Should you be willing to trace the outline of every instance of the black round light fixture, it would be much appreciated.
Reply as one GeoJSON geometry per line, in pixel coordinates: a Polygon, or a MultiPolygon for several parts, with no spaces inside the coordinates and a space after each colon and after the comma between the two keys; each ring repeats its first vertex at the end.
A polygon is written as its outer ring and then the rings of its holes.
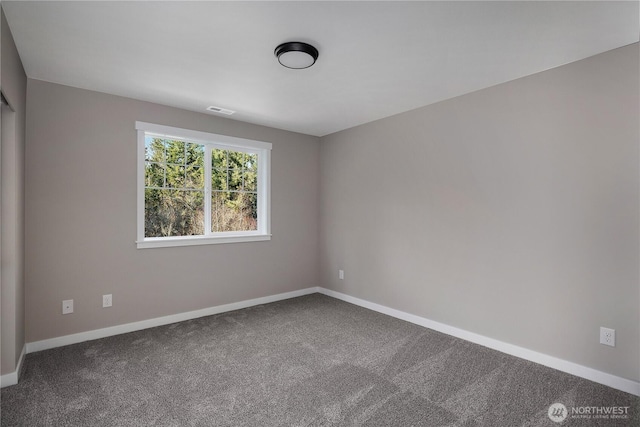
{"type": "Polygon", "coordinates": [[[274,52],[280,64],[288,68],[295,69],[303,69],[311,67],[316,61],[318,57],[318,50],[313,46],[309,44],[301,42],[287,42],[277,46],[274,52]]]}

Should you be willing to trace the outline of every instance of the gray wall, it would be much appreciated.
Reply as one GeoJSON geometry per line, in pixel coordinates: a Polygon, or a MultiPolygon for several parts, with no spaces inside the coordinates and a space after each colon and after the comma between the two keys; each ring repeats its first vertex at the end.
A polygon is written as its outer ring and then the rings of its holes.
{"type": "Polygon", "coordinates": [[[25,342],[24,281],[24,148],[25,134],[26,76],[3,11],[1,11],[1,59],[0,88],[13,109],[2,108],[2,138],[0,158],[1,186],[0,239],[1,337],[1,374],[8,374],[15,371],[25,342]]]}
{"type": "Polygon", "coordinates": [[[636,381],[639,376],[639,128],[639,59],[637,43],[555,69],[321,138],[321,264],[323,285],[331,289],[636,381]],[[617,348],[609,348],[598,343],[600,325],[617,329],[617,348]],[[345,269],[345,280],[337,280],[339,268],[345,269]]]}
{"type": "Polygon", "coordinates": [[[29,122],[27,132],[26,169],[26,260],[27,342],[34,341],[295,290],[318,285],[319,269],[318,233],[319,191],[319,142],[317,138],[105,94],[29,79],[27,93],[29,122]],[[272,240],[266,242],[146,249],[136,249],[136,120],[264,141],[272,143],[272,240]],[[75,299],[75,314],[61,315],[61,302],[65,299],[75,299]],[[113,293],[113,308],[101,308],[101,295],[113,293]]]}

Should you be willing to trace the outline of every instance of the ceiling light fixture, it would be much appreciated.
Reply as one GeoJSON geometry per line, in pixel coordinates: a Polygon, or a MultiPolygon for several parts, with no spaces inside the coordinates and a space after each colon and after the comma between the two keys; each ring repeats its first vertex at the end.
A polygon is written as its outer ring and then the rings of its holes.
{"type": "Polygon", "coordinates": [[[303,69],[311,67],[316,61],[318,57],[318,51],[314,46],[301,42],[286,42],[276,47],[274,53],[280,64],[288,68],[295,69],[303,69]]]}

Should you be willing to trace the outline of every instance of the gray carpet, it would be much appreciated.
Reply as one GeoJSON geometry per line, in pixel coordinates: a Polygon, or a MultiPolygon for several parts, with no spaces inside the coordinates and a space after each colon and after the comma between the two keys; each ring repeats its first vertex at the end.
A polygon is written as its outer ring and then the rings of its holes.
{"type": "Polygon", "coordinates": [[[27,355],[23,378],[18,385],[1,389],[1,426],[459,426],[640,426],[640,399],[631,395],[318,294],[308,296],[27,355]],[[586,406],[629,406],[629,419],[566,419],[561,425],[549,420],[547,413],[550,404],[560,402],[568,408],[586,406]]]}

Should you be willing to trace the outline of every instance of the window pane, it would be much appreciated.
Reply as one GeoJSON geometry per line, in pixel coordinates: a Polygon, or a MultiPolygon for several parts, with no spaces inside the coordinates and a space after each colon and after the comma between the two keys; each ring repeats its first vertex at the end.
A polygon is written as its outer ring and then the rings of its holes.
{"type": "Polygon", "coordinates": [[[150,160],[153,154],[153,149],[152,144],[153,138],[145,135],[145,160],[150,160]]]}
{"type": "Polygon", "coordinates": [[[212,167],[218,169],[225,169],[228,167],[227,158],[227,151],[219,149],[212,149],[212,167]]]}
{"type": "Polygon", "coordinates": [[[171,140],[165,141],[166,147],[166,162],[169,164],[178,164],[182,165],[185,164],[185,143],[181,141],[171,140]]]}
{"type": "Polygon", "coordinates": [[[204,146],[199,144],[189,143],[185,143],[186,155],[186,165],[199,166],[201,167],[204,166],[204,146]]]}
{"type": "Polygon", "coordinates": [[[185,166],[178,166],[170,164],[166,166],[166,188],[184,188],[185,182],[185,166]]]}
{"type": "Polygon", "coordinates": [[[204,192],[189,190],[173,190],[145,189],[145,237],[156,237],[204,235],[204,192]]]}
{"type": "Polygon", "coordinates": [[[164,142],[162,139],[149,136],[145,136],[145,159],[149,161],[157,162],[162,163],[165,161],[165,151],[164,142]]]}
{"type": "Polygon", "coordinates": [[[228,190],[243,190],[243,182],[242,169],[229,169],[228,174],[228,190]]]}
{"type": "Polygon", "coordinates": [[[258,154],[246,154],[244,166],[244,168],[248,170],[257,171],[258,158],[258,154]]]}
{"type": "Polygon", "coordinates": [[[245,159],[245,153],[236,151],[228,151],[228,156],[229,168],[240,169],[242,170],[245,159]]]}
{"type": "Polygon", "coordinates": [[[200,189],[204,189],[204,171],[202,167],[188,166],[186,168],[186,175],[185,188],[200,189]]]}
{"type": "Polygon", "coordinates": [[[247,191],[253,191],[253,192],[257,191],[257,156],[255,161],[250,161],[246,162],[246,166],[248,166],[244,171],[244,189],[247,191]]]}
{"type": "Polygon", "coordinates": [[[212,195],[212,216],[211,220],[212,228],[211,232],[236,231],[244,231],[257,230],[257,195],[251,193],[237,192],[214,192],[212,195]]]}
{"type": "Polygon", "coordinates": [[[145,187],[164,187],[165,173],[165,167],[163,164],[155,163],[148,163],[148,161],[145,165],[145,187]]]}
{"type": "Polygon", "coordinates": [[[213,169],[211,174],[212,182],[212,190],[223,190],[221,191],[227,190],[227,169],[213,169]]]}
{"type": "Polygon", "coordinates": [[[243,198],[244,210],[245,216],[245,220],[250,225],[252,230],[257,230],[257,219],[258,215],[257,208],[257,193],[241,193],[243,198]]]}

